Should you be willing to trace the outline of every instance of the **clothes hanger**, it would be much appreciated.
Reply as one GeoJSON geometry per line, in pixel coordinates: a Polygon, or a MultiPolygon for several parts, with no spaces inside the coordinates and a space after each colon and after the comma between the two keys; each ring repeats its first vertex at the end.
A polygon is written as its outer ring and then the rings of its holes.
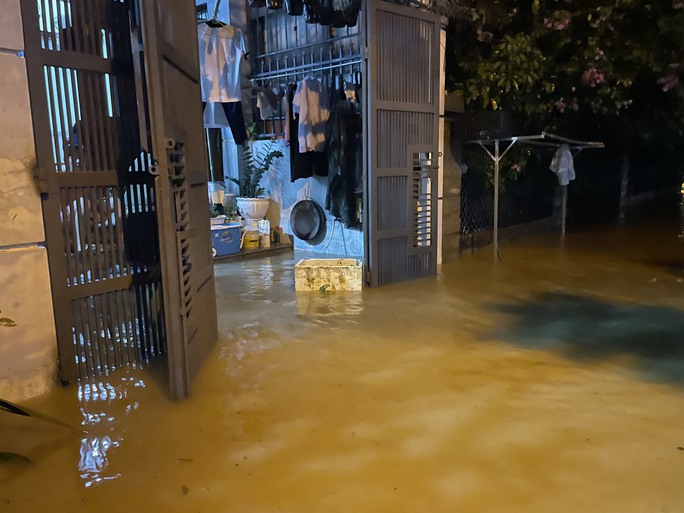
{"type": "Polygon", "coordinates": [[[206,23],[209,27],[216,28],[224,27],[226,24],[218,18],[218,13],[221,1],[222,0],[216,0],[215,4],[212,18],[207,21],[206,23]]]}

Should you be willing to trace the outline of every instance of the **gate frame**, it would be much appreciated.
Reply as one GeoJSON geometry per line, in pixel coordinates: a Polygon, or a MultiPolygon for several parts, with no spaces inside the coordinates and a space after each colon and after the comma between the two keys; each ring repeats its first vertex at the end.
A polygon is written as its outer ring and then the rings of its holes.
{"type": "MultiPolygon", "coordinates": [[[[436,274],[439,242],[441,227],[439,221],[439,182],[440,132],[439,128],[441,109],[440,93],[441,39],[441,17],[434,13],[420,8],[397,5],[384,0],[364,0],[366,27],[363,31],[366,50],[365,69],[364,73],[366,77],[364,122],[366,187],[364,198],[364,265],[367,283],[374,287],[436,274]],[[432,165],[425,167],[432,181],[431,194],[431,245],[429,251],[418,249],[410,245],[411,228],[413,211],[410,200],[407,206],[407,227],[401,231],[407,238],[407,261],[402,264],[405,270],[402,275],[386,283],[380,283],[380,272],[378,243],[382,238],[378,225],[378,209],[383,208],[378,202],[377,179],[384,174],[378,171],[376,164],[378,122],[376,117],[381,105],[398,111],[409,112],[426,112],[434,115],[432,125],[433,143],[428,146],[413,145],[407,152],[428,152],[432,154],[432,165]],[[432,88],[433,103],[432,107],[412,110],[406,108],[407,103],[382,101],[376,98],[376,87],[379,72],[377,62],[382,58],[374,29],[378,10],[417,19],[433,24],[431,56],[434,69],[432,88]],[[408,256],[429,253],[429,274],[412,274],[408,266],[408,256]]],[[[409,157],[404,173],[408,177],[412,176],[409,157]]],[[[412,186],[410,182],[407,187],[410,196],[412,186]]],[[[395,37],[403,37],[400,33],[395,37]]]]}

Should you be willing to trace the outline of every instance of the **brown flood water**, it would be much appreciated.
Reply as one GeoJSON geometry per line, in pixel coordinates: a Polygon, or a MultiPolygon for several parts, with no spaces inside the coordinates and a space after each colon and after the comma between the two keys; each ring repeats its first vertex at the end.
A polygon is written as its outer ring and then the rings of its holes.
{"type": "Polygon", "coordinates": [[[608,228],[570,235],[563,249],[555,233],[501,246],[504,261],[495,267],[487,250],[444,266],[438,278],[352,294],[294,294],[292,256],[217,265],[221,338],[187,402],[172,405],[150,370],[123,371],[92,387],[68,387],[31,402],[29,406],[77,425],[85,431],[76,435],[32,419],[0,415],[0,451],[18,451],[32,458],[31,464],[0,461],[0,511],[53,513],[83,511],[114,512],[394,513],[445,512],[560,513],[565,512],[684,513],[684,247],[675,238],[678,226],[663,224],[608,228]]]}

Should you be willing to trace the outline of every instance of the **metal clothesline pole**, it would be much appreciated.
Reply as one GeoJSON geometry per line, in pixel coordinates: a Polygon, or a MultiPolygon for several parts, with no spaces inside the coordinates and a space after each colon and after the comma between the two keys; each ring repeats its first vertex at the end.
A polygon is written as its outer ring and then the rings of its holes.
{"type": "Polygon", "coordinates": [[[568,192],[568,186],[563,184],[562,189],[562,201],[561,224],[561,237],[562,241],[565,238],[566,228],[567,206],[568,192]]]}
{"type": "Polygon", "coordinates": [[[493,242],[493,254],[494,262],[497,263],[500,256],[498,249],[498,235],[499,213],[499,173],[500,169],[499,142],[497,139],[495,142],[494,163],[495,167],[494,188],[494,202],[493,209],[494,207],[493,242]]]}
{"type": "MultiPolygon", "coordinates": [[[[539,135],[525,136],[516,136],[504,138],[472,140],[467,142],[480,145],[494,162],[494,179],[493,232],[493,254],[495,263],[501,260],[498,244],[499,205],[500,173],[500,162],[511,148],[518,142],[532,145],[543,146],[560,147],[560,143],[567,144],[574,150],[572,156],[574,161],[575,156],[585,148],[604,148],[603,142],[589,142],[579,141],[558,136],[550,133],[543,132],[539,135]],[[500,153],[500,142],[510,142],[502,154],[500,153]],[[487,148],[486,144],[494,144],[494,154],[487,148]],[[556,140],[557,142],[546,143],[545,139],[556,140]]],[[[568,190],[567,185],[562,187],[561,239],[565,238],[567,210],[568,190]]]]}
{"type": "MultiPolygon", "coordinates": [[[[561,240],[564,240],[566,232],[567,212],[568,190],[568,185],[562,185],[562,199],[561,222],[561,240]]],[[[572,154],[573,161],[576,156],[582,151],[583,147],[578,147],[572,154]]],[[[601,147],[603,146],[595,146],[593,142],[592,145],[587,147],[601,147]]],[[[564,139],[556,136],[560,140],[564,139]]]]}
{"type": "Polygon", "coordinates": [[[495,263],[502,259],[498,249],[498,235],[499,213],[500,166],[500,162],[517,141],[517,138],[512,138],[505,140],[510,143],[501,154],[500,149],[500,139],[493,140],[494,144],[494,155],[489,151],[482,141],[477,142],[485,151],[494,162],[494,180],[493,221],[493,254],[495,263]]]}

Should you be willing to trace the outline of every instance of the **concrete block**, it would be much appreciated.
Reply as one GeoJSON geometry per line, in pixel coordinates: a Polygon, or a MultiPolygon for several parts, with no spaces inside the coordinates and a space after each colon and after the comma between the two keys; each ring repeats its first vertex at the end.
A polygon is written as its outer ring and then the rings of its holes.
{"type": "Polygon", "coordinates": [[[45,393],[56,385],[57,347],[46,249],[37,245],[10,250],[0,250],[0,317],[10,318],[16,323],[16,327],[0,327],[0,397],[12,401],[20,401],[45,393]]]}
{"type": "Polygon", "coordinates": [[[456,161],[453,156],[454,155],[449,154],[449,155],[445,157],[444,176],[447,177],[459,177],[463,174],[461,168],[456,161]]]}
{"type": "Polygon", "coordinates": [[[444,195],[460,195],[461,191],[461,184],[462,182],[460,172],[458,176],[450,176],[444,175],[443,186],[444,195]]]}
{"type": "Polygon", "coordinates": [[[460,217],[460,211],[461,203],[460,196],[451,196],[444,198],[444,206],[443,206],[445,214],[458,214],[460,217]]]}
{"type": "Polygon", "coordinates": [[[20,7],[20,0],[3,0],[0,10],[0,47],[15,50],[21,50],[24,48],[23,29],[20,7]]]}
{"type": "Polygon", "coordinates": [[[460,233],[461,223],[460,215],[444,215],[442,223],[442,233],[446,235],[447,234],[460,233]]]}
{"type": "Polygon", "coordinates": [[[363,285],[362,268],[361,262],[354,259],[304,259],[295,265],[295,291],[330,291],[353,290],[362,290],[363,285]]]}
{"type": "Polygon", "coordinates": [[[11,245],[41,242],[45,239],[44,232],[41,201],[37,183],[33,177],[33,162],[21,160],[9,160],[0,157],[0,227],[0,247],[11,245]]]}
{"type": "Polygon", "coordinates": [[[453,234],[443,234],[443,262],[447,262],[454,261],[459,259],[461,254],[460,251],[460,234],[457,233],[453,234]]]}
{"type": "Polygon", "coordinates": [[[35,152],[29,94],[25,60],[12,55],[0,54],[0,124],[3,128],[0,140],[0,158],[12,160],[24,160],[31,161],[35,159],[35,152]]]}

